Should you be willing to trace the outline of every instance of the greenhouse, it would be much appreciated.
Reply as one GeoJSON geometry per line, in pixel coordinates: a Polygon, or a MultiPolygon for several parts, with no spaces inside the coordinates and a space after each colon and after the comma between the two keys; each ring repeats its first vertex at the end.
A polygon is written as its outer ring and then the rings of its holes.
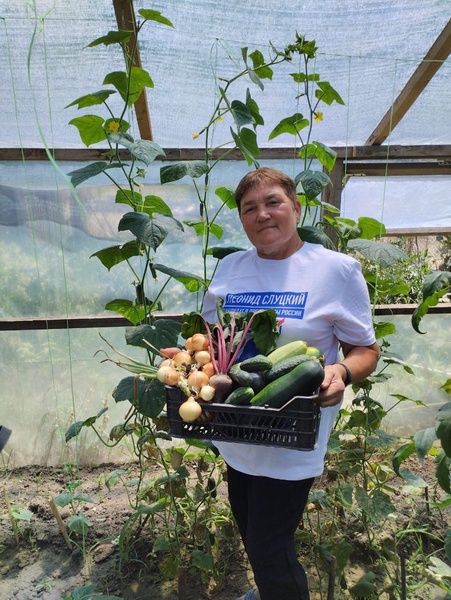
{"type": "MultiPolygon", "coordinates": [[[[271,457],[288,456],[308,465],[324,443],[323,474],[287,476],[287,481],[313,480],[292,545],[305,575],[311,599],[450,600],[451,594],[451,226],[451,18],[449,0],[363,0],[212,2],[207,0],[0,1],[0,95],[0,269],[3,293],[0,308],[0,595],[1,599],[308,600],[308,593],[267,585],[231,503],[234,451],[265,463],[258,472],[242,467],[245,476],[287,482],[271,457]],[[288,242],[296,255],[316,252],[305,283],[302,269],[285,282],[278,267],[290,258],[261,237],[259,218],[280,219],[264,185],[277,188],[277,199],[296,221],[288,242]],[[355,269],[342,280],[322,281],[329,261],[355,269]],[[316,289],[330,311],[316,323],[308,317],[316,289]],[[319,323],[328,320],[336,350],[321,346],[319,323]],[[326,400],[330,378],[345,376],[336,401],[326,400]],[[287,383],[311,368],[310,384],[287,383]],[[230,386],[223,395],[214,377],[227,376],[230,386]],[[294,337],[297,325],[313,338],[294,337]],[[191,402],[197,416],[182,411],[191,402]],[[244,261],[256,249],[255,262],[244,261]]],[[[263,571],[278,571],[278,552],[268,536],[273,558],[263,571]]]]}

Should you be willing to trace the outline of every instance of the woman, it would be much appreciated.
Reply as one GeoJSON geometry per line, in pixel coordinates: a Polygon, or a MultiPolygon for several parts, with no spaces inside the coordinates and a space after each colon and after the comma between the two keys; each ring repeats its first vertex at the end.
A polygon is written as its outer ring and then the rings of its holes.
{"type": "Polygon", "coordinates": [[[239,183],[235,195],[242,226],[252,245],[251,249],[230,254],[221,261],[205,298],[203,314],[208,322],[216,321],[216,301],[220,296],[224,301],[224,311],[241,312],[272,308],[277,312],[280,331],[278,345],[301,339],[322,350],[326,358],[325,376],[318,399],[322,411],[317,448],[309,453],[290,449],[220,442],[215,443],[227,464],[229,500],[253,571],[257,589],[249,590],[240,600],[309,600],[309,595],[306,575],[297,558],[294,535],[302,516],[314,478],[322,474],[328,439],[341,404],[345,385],[365,379],[376,368],[379,352],[375,339],[368,293],[359,263],[351,257],[300,240],[297,230],[301,209],[297,196],[295,182],[283,173],[272,168],[260,168],[247,174],[239,183]],[[344,359],[339,361],[340,348],[344,359]]]}

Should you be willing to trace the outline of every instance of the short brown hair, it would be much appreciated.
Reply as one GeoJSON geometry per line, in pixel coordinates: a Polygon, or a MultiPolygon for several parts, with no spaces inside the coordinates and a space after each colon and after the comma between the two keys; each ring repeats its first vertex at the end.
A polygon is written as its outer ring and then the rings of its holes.
{"type": "Polygon", "coordinates": [[[239,214],[241,209],[241,201],[244,195],[247,191],[267,184],[278,185],[282,188],[290,199],[294,202],[298,202],[296,190],[296,184],[293,179],[284,173],[276,169],[268,167],[261,167],[246,174],[239,182],[235,191],[235,198],[239,214]]]}

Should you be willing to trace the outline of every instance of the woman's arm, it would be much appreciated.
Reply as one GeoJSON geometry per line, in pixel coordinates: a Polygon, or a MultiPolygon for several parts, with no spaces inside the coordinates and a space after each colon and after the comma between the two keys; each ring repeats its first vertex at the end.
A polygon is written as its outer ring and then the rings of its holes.
{"type": "Polygon", "coordinates": [[[341,401],[345,387],[345,382],[348,376],[348,371],[343,367],[343,363],[347,368],[351,376],[351,382],[356,382],[361,381],[371,374],[375,370],[379,356],[379,348],[376,342],[369,346],[355,346],[342,342],[341,347],[343,352],[344,358],[340,363],[325,366],[325,377],[321,387],[321,391],[317,402],[323,407],[333,406],[337,404],[341,401]]]}

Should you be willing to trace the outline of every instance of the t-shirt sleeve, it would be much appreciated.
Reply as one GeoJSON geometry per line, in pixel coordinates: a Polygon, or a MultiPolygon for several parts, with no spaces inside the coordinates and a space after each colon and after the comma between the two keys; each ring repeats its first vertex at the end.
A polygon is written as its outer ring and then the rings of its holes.
{"type": "Polygon", "coordinates": [[[347,269],[345,275],[345,279],[342,286],[341,303],[340,309],[337,313],[337,317],[334,323],[334,333],[339,340],[353,345],[366,346],[373,344],[375,341],[375,337],[371,307],[369,295],[367,286],[361,270],[361,266],[358,261],[354,260],[347,264],[347,269]]]}

